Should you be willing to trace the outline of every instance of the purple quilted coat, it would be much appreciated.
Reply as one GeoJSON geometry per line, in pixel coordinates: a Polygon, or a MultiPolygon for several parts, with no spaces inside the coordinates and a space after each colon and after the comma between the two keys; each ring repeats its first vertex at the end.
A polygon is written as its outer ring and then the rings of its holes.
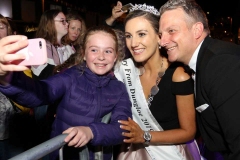
{"type": "MultiPolygon", "coordinates": [[[[93,132],[94,138],[89,142],[90,150],[90,159],[94,159],[93,154],[91,150],[92,146],[100,145],[107,146],[119,144],[122,142],[124,137],[120,134],[124,131],[120,127],[118,120],[127,120],[127,118],[132,116],[131,109],[131,103],[124,84],[116,79],[114,75],[111,73],[105,76],[98,76],[85,67],[80,68],[79,64],[63,72],[42,81],[35,81],[32,79],[25,76],[24,74],[15,72],[12,79],[11,85],[5,86],[0,86],[0,92],[11,98],[23,106],[34,107],[46,104],[50,104],[57,100],[61,99],[57,109],[56,118],[52,127],[52,137],[57,136],[70,127],[75,126],[89,126],[93,132]],[[108,124],[100,123],[103,116],[110,112],[112,113],[110,123],[108,124]]],[[[105,155],[104,157],[109,157],[109,155],[105,155]]]]}

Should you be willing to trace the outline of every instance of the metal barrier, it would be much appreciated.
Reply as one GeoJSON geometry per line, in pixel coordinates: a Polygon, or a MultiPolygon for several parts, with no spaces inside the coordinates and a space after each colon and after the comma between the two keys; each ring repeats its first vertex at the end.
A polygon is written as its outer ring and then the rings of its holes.
{"type": "MultiPolygon", "coordinates": [[[[64,142],[64,140],[67,136],[69,134],[62,134],[60,135],[55,137],[36,146],[10,159],[8,160],[37,160],[54,151],[58,149],[60,149],[60,160],[62,160],[63,155],[62,150],[64,148],[60,148],[66,144],[66,142],[64,142]]],[[[89,159],[88,156],[88,150],[86,146],[79,154],[80,155],[80,159],[84,159],[85,160],[89,159]]],[[[102,122],[107,124],[108,123],[109,123],[111,117],[111,113],[109,113],[103,117],[102,122]]],[[[99,151],[95,152],[95,157],[99,157],[97,159],[103,160],[102,150],[99,151]]]]}
{"type": "Polygon", "coordinates": [[[66,144],[66,142],[64,142],[64,140],[68,134],[62,134],[60,135],[55,137],[36,146],[8,160],[35,160],[39,159],[48,154],[60,148],[66,144]]]}

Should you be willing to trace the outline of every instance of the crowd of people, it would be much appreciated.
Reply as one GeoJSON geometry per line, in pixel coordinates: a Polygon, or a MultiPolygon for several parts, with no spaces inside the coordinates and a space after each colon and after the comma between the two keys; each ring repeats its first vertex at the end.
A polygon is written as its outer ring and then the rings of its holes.
{"type": "MultiPolygon", "coordinates": [[[[173,160],[202,160],[206,159],[221,160],[235,160],[240,158],[240,137],[238,101],[240,97],[240,87],[238,78],[240,78],[240,46],[232,43],[211,38],[207,17],[200,6],[193,0],[168,0],[160,9],[144,4],[135,4],[127,11],[121,11],[122,4],[119,0],[112,10],[112,15],[104,21],[102,25],[86,27],[84,20],[81,16],[72,13],[65,15],[61,10],[51,10],[43,12],[36,34],[36,38],[44,38],[47,43],[47,63],[39,66],[19,66],[10,62],[26,58],[21,54],[12,54],[28,45],[27,37],[22,35],[12,35],[11,27],[6,18],[0,15],[0,94],[1,102],[0,111],[1,115],[0,122],[0,159],[7,159],[11,157],[13,152],[9,142],[11,129],[10,121],[19,107],[27,108],[34,116],[38,144],[63,133],[68,134],[64,141],[68,144],[64,148],[64,159],[78,159],[83,150],[89,150],[84,158],[92,160],[96,159],[133,160],[152,160],[156,159],[173,160]],[[95,155],[99,150],[99,146],[102,146],[102,158],[95,155]],[[103,122],[104,117],[108,114],[112,115],[107,123],[103,122]],[[118,17],[124,22],[118,25],[118,17]]],[[[43,158],[54,160],[59,159],[58,150],[43,158]]]]}

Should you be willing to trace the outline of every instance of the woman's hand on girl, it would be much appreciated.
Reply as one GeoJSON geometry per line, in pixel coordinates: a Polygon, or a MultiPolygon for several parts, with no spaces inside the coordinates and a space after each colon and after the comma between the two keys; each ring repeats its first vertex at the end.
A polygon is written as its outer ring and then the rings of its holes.
{"type": "Polygon", "coordinates": [[[119,123],[121,124],[120,127],[122,129],[127,131],[129,132],[123,132],[122,135],[126,137],[128,138],[123,140],[125,141],[123,142],[128,143],[143,143],[145,142],[143,137],[144,131],[140,128],[138,124],[130,118],[128,118],[128,121],[120,120],[119,123]]]}

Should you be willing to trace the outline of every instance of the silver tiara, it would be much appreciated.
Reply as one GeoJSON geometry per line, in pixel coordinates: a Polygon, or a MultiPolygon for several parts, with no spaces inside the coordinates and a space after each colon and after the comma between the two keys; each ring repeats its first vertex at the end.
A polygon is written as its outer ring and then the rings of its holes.
{"type": "Polygon", "coordinates": [[[159,16],[160,14],[158,10],[153,7],[155,6],[150,6],[145,4],[145,3],[143,4],[135,4],[134,6],[130,8],[129,12],[135,11],[136,10],[140,10],[148,12],[153,14],[159,16]]]}

